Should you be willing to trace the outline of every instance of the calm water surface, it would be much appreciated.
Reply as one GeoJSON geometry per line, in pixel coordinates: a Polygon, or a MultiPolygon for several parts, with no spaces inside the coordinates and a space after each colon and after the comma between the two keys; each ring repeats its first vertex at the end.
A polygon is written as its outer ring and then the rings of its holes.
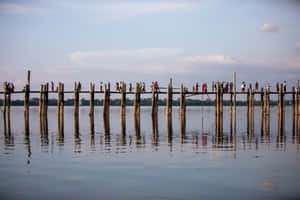
{"type": "Polygon", "coordinates": [[[141,138],[137,139],[133,128],[132,106],[127,108],[126,137],[121,137],[120,112],[119,107],[111,107],[110,139],[104,137],[102,114],[102,108],[95,107],[95,136],[91,137],[89,128],[88,107],[80,107],[80,136],[75,139],[73,125],[73,107],[65,107],[65,136],[63,141],[57,141],[56,107],[50,107],[48,113],[49,129],[48,138],[40,138],[38,118],[38,107],[30,107],[30,137],[26,138],[24,134],[23,107],[13,107],[11,115],[12,132],[10,137],[4,137],[3,130],[3,119],[1,114],[0,132],[0,199],[140,199],[291,199],[300,199],[300,166],[299,139],[292,134],[291,107],[286,108],[286,122],[284,138],[278,137],[277,122],[277,107],[271,107],[270,128],[270,136],[261,136],[260,125],[260,112],[259,107],[255,108],[255,129],[252,135],[247,134],[246,113],[246,107],[237,107],[237,127],[236,138],[231,134],[229,120],[229,107],[224,107],[224,136],[221,143],[216,144],[214,116],[214,107],[187,107],[187,121],[186,138],[181,139],[180,135],[179,112],[179,107],[173,107],[173,139],[166,139],[165,108],[159,107],[159,138],[152,138],[151,107],[141,107],[141,138]]]}

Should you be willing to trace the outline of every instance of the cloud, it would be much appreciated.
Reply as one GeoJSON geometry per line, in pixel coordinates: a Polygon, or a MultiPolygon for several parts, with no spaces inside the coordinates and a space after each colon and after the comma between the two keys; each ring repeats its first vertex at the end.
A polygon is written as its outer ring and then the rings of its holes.
{"type": "Polygon", "coordinates": [[[223,55],[211,55],[207,56],[192,56],[183,58],[183,61],[189,63],[204,63],[221,64],[235,64],[239,63],[238,60],[232,57],[223,55]]]}
{"type": "Polygon", "coordinates": [[[297,42],[296,44],[296,48],[300,48],[300,42],[297,42]]]}
{"type": "Polygon", "coordinates": [[[261,25],[258,29],[260,32],[275,32],[279,31],[279,27],[277,25],[271,24],[265,24],[261,25]]]}
{"type": "Polygon", "coordinates": [[[74,64],[95,66],[112,69],[117,67],[118,69],[123,67],[130,68],[135,68],[134,66],[140,65],[141,68],[143,64],[149,63],[153,64],[156,62],[163,62],[166,60],[173,58],[181,53],[181,49],[171,48],[143,48],[145,49],[123,50],[114,50],[92,51],[79,51],[71,53],[69,56],[70,61],[74,63],[74,64]]]}
{"type": "Polygon", "coordinates": [[[133,2],[125,3],[121,2],[119,3],[114,3],[92,4],[64,4],[65,7],[68,7],[79,13],[91,15],[97,15],[105,18],[116,19],[122,19],[130,17],[143,15],[163,13],[170,12],[177,12],[191,10],[195,9],[197,4],[189,2],[133,2]]]}
{"type": "Polygon", "coordinates": [[[0,4],[0,13],[5,14],[16,14],[20,15],[27,14],[44,14],[48,12],[44,9],[28,5],[19,4],[15,3],[7,3],[3,2],[1,3],[0,4]]]}
{"type": "Polygon", "coordinates": [[[167,74],[192,74],[196,72],[200,69],[208,72],[212,70],[225,70],[224,65],[226,69],[231,68],[238,68],[241,70],[247,70],[251,67],[274,69],[282,69],[283,65],[285,70],[298,70],[300,67],[300,63],[299,59],[292,57],[270,57],[266,58],[244,57],[241,56],[237,57],[226,55],[204,55],[188,56],[182,49],[172,48],[143,48],[145,49],[121,50],[84,51],[77,51],[69,54],[69,59],[71,62],[70,66],[76,67],[76,71],[93,70],[105,70],[114,73],[116,72],[121,73],[158,74],[156,73],[167,74]]]}

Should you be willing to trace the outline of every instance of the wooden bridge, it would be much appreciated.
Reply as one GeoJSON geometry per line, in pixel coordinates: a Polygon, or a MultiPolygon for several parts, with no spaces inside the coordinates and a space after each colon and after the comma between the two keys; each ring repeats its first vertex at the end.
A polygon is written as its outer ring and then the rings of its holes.
{"type": "Polygon", "coordinates": [[[65,91],[63,82],[58,84],[57,90],[53,91],[49,91],[49,84],[41,85],[39,91],[34,91],[30,90],[30,71],[27,72],[27,82],[23,91],[11,91],[6,83],[3,84],[3,91],[0,92],[4,96],[3,101],[3,110],[4,134],[10,134],[10,118],[11,94],[24,94],[24,133],[28,136],[30,132],[29,123],[29,99],[30,95],[35,93],[40,95],[39,100],[39,121],[41,135],[48,135],[48,97],[49,93],[57,93],[57,112],[58,138],[64,138],[64,94],[70,93],[74,94],[74,133],[77,138],[79,135],[79,100],[80,94],[90,94],[90,109],[89,113],[90,123],[90,133],[94,136],[94,104],[95,94],[100,93],[104,93],[103,106],[103,114],[104,132],[107,137],[110,133],[110,98],[111,94],[121,94],[121,125],[122,135],[125,135],[126,125],[126,95],[134,95],[133,112],[135,135],[140,138],[140,103],[142,94],[152,94],[152,117],[153,137],[158,136],[158,103],[159,95],[166,95],[166,116],[167,134],[168,138],[172,137],[172,98],[174,94],[180,95],[180,128],[181,136],[185,137],[186,121],[186,97],[196,95],[215,95],[215,110],[216,138],[222,138],[223,132],[223,100],[224,94],[230,95],[230,128],[231,132],[236,133],[236,95],[247,95],[247,127],[248,133],[252,134],[254,130],[254,109],[255,95],[260,95],[261,130],[262,134],[269,134],[270,128],[270,95],[278,95],[278,127],[279,135],[284,135],[285,115],[285,95],[292,95],[292,107],[293,135],[299,135],[300,113],[299,84],[299,80],[292,91],[285,91],[282,83],[276,92],[261,88],[260,91],[253,90],[251,83],[246,91],[236,91],[236,72],[233,73],[233,89],[225,93],[220,82],[216,82],[215,91],[200,92],[198,91],[188,91],[181,83],[180,88],[173,88],[171,78],[168,87],[152,87],[152,91],[142,91],[137,82],[134,91],[126,91],[126,83],[121,83],[120,91],[111,91],[110,83],[104,84],[103,90],[99,91],[95,91],[95,84],[90,83],[90,91],[81,90],[80,84],[74,82],[74,91],[65,91]]]}

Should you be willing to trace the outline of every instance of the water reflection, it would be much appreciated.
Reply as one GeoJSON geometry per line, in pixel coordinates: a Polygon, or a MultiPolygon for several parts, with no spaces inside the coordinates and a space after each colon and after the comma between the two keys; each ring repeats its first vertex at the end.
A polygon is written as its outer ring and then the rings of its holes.
{"type": "MultiPolygon", "coordinates": [[[[56,129],[56,109],[52,111],[52,117],[49,116],[49,128],[47,120],[40,130],[39,124],[31,125],[33,134],[34,135],[26,134],[23,131],[14,133],[8,130],[7,116],[3,118],[1,123],[3,132],[1,136],[4,144],[3,151],[9,154],[16,150],[20,142],[16,142],[25,136],[24,142],[28,153],[28,164],[30,160],[31,151],[36,151],[38,149],[33,148],[30,142],[30,136],[34,141],[39,135],[38,150],[40,152],[53,153],[67,151],[71,148],[73,153],[82,153],[87,149],[92,152],[121,153],[126,153],[143,150],[161,151],[166,149],[170,152],[183,151],[187,151],[197,153],[201,152],[220,151],[232,151],[235,157],[240,151],[267,149],[282,151],[287,151],[289,145],[299,151],[300,138],[298,133],[293,132],[293,127],[281,127],[277,123],[277,110],[273,110],[276,114],[276,116],[263,112],[263,119],[256,119],[257,123],[255,129],[248,126],[249,131],[243,128],[246,128],[246,117],[244,117],[244,127],[242,123],[238,122],[239,126],[237,132],[232,124],[228,124],[232,117],[225,118],[227,113],[232,114],[230,109],[224,111],[224,126],[222,131],[215,129],[213,117],[213,108],[207,112],[202,109],[203,115],[199,115],[199,111],[192,117],[188,118],[185,129],[181,129],[180,123],[174,123],[172,128],[168,129],[165,125],[165,121],[164,111],[159,113],[158,117],[151,117],[147,118],[148,122],[142,116],[142,127],[138,118],[131,123],[124,124],[125,130],[116,127],[120,127],[119,117],[118,120],[104,121],[100,128],[96,126],[95,129],[101,131],[90,132],[89,123],[81,125],[81,133],[77,132],[70,131],[68,120],[73,119],[70,117],[66,117],[66,134],[63,133],[63,129],[56,129]],[[158,126],[158,118],[162,125],[160,130],[158,126]],[[212,118],[206,119],[209,113],[212,118]],[[49,152],[49,144],[51,144],[51,151],[49,152]],[[193,120],[192,124],[189,120],[193,120]]],[[[23,130],[23,124],[18,128],[17,124],[12,119],[11,130],[23,130]]],[[[288,120],[289,115],[286,115],[287,118],[286,123],[292,124],[292,120],[288,120]]],[[[70,110],[66,109],[66,115],[68,116],[70,110]]],[[[115,111],[119,116],[119,112],[112,110],[112,117],[115,111]]],[[[148,113],[151,116],[150,108],[148,113]]],[[[174,109],[175,113],[178,110],[174,109]]],[[[24,116],[21,116],[22,121],[24,116]]],[[[174,118],[174,121],[179,118],[174,118]]],[[[89,118],[87,116],[87,123],[89,118]]]]}
{"type": "Polygon", "coordinates": [[[41,148],[43,152],[48,152],[49,141],[48,136],[49,135],[44,135],[40,137],[41,148]]]}
{"type": "Polygon", "coordinates": [[[4,146],[6,150],[9,150],[10,148],[14,149],[15,144],[14,140],[14,136],[11,134],[7,135],[6,135],[3,137],[4,141],[4,146]]]}
{"type": "Polygon", "coordinates": [[[74,153],[81,153],[81,143],[82,141],[79,135],[78,136],[74,138],[74,153]]]}
{"type": "Polygon", "coordinates": [[[93,153],[94,152],[96,151],[95,142],[95,136],[94,135],[90,135],[90,149],[93,153]]]}
{"type": "Polygon", "coordinates": [[[29,165],[31,162],[31,156],[32,154],[31,149],[31,145],[30,138],[29,136],[25,136],[24,140],[24,144],[27,152],[27,164],[29,165]]]}
{"type": "MultiPolygon", "coordinates": [[[[180,152],[201,153],[216,151],[231,151],[234,159],[239,151],[260,151],[260,149],[271,149],[279,151],[287,151],[289,145],[290,147],[292,144],[297,152],[300,148],[300,141],[299,136],[295,136],[291,137],[278,135],[274,137],[270,137],[270,135],[259,136],[255,134],[251,137],[246,133],[237,137],[230,135],[230,133],[221,137],[214,135],[213,136],[208,133],[201,133],[197,131],[193,131],[191,132],[187,132],[185,137],[178,136],[168,137],[156,137],[143,135],[139,137],[132,133],[126,136],[121,133],[117,134],[107,135],[104,133],[99,136],[100,140],[96,140],[97,135],[89,135],[88,137],[80,136],[73,139],[74,144],[73,149],[74,154],[81,153],[88,149],[92,152],[117,153],[128,153],[150,148],[155,152],[163,151],[167,148],[169,152],[180,151],[180,152]],[[84,148],[86,144],[91,148],[84,148]],[[99,150],[95,147],[99,145],[99,150]]],[[[56,152],[55,147],[60,151],[68,151],[64,149],[65,145],[70,146],[69,142],[66,144],[64,140],[58,140],[55,146],[55,136],[49,138],[47,134],[40,137],[40,143],[41,151],[48,153],[55,154],[56,152]],[[50,153],[49,150],[49,143],[52,143],[50,153]]],[[[12,135],[3,138],[4,140],[4,151],[10,153],[16,150],[15,146],[20,144],[15,144],[15,139],[12,135]]],[[[31,144],[30,137],[24,136],[24,144],[27,155],[27,164],[31,163],[32,146],[31,144]]]]}

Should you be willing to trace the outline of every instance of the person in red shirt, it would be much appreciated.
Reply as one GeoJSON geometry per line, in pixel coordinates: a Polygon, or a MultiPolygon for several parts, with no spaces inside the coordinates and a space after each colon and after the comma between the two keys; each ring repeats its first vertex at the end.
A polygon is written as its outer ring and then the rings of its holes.
{"type": "Polygon", "coordinates": [[[119,83],[117,81],[116,86],[116,91],[119,91],[119,83]]]}

